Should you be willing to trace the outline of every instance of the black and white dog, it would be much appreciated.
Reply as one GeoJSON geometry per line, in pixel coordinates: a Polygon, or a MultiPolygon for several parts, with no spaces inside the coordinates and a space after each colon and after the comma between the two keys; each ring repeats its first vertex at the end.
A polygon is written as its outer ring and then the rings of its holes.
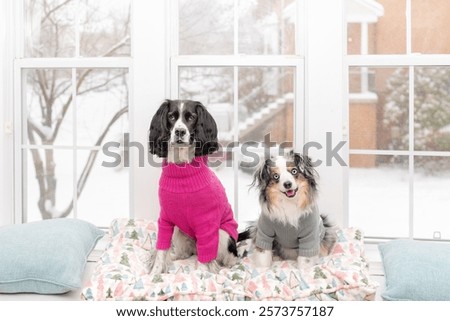
{"type": "Polygon", "coordinates": [[[315,264],[319,255],[327,255],[333,247],[336,241],[336,228],[325,215],[320,215],[317,206],[317,173],[312,165],[310,157],[291,152],[286,155],[265,160],[255,173],[253,185],[259,189],[261,212],[259,220],[255,222],[244,232],[240,233],[238,241],[252,238],[256,248],[253,258],[257,267],[270,267],[274,254],[282,259],[297,260],[299,268],[315,264]]]}
{"type": "Polygon", "coordinates": [[[218,272],[220,265],[231,266],[235,264],[237,257],[236,241],[238,234],[231,207],[227,200],[224,188],[212,170],[207,167],[207,156],[219,148],[217,137],[217,127],[213,118],[207,110],[200,102],[188,100],[166,100],[159,108],[151,122],[149,133],[149,152],[165,159],[159,185],[159,195],[161,210],[158,225],[159,229],[158,233],[157,250],[151,273],[163,273],[172,259],[183,259],[195,254],[198,254],[199,268],[205,267],[212,272],[218,272]],[[169,256],[170,238],[172,242],[173,254],[169,256]]]}

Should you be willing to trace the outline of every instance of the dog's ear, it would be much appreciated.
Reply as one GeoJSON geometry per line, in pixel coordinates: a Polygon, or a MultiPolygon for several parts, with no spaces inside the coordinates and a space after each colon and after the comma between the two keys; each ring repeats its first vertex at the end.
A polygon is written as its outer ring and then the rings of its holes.
{"type": "Polygon", "coordinates": [[[170,100],[166,100],[159,108],[155,115],[153,117],[150,125],[149,134],[149,152],[163,158],[167,157],[168,147],[168,140],[170,136],[170,132],[168,128],[168,121],[167,116],[169,109],[170,104],[170,100]]]}
{"type": "Polygon", "coordinates": [[[269,159],[267,159],[259,165],[253,176],[253,180],[250,186],[250,188],[255,187],[257,187],[260,192],[260,197],[264,202],[266,198],[265,190],[270,180],[270,168],[273,164],[273,162],[269,159]]]}
{"type": "Polygon", "coordinates": [[[305,178],[307,181],[308,179],[309,184],[313,190],[317,190],[317,184],[318,174],[316,170],[315,170],[310,157],[306,155],[302,155],[298,153],[292,153],[294,160],[295,165],[296,165],[300,172],[305,178]]]}
{"type": "Polygon", "coordinates": [[[195,156],[201,156],[210,154],[218,150],[219,148],[217,137],[218,132],[216,123],[212,116],[207,110],[204,105],[197,101],[196,111],[197,115],[197,121],[195,129],[195,136],[196,142],[195,156]]]}

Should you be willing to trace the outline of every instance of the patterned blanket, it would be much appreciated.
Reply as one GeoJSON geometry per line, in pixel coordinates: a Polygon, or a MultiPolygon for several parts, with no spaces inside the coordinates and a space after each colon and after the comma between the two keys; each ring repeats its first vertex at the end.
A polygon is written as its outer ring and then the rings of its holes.
{"type": "Polygon", "coordinates": [[[316,266],[299,270],[295,261],[275,261],[269,269],[257,269],[249,258],[252,249],[250,240],[238,243],[239,262],[230,269],[224,268],[217,274],[196,269],[196,257],[172,262],[167,274],[149,275],[148,263],[154,253],[154,247],[156,243],[157,226],[155,222],[144,220],[117,219],[112,222],[109,231],[109,242],[94,271],[90,281],[81,293],[84,300],[374,300],[377,284],[369,279],[368,264],[364,256],[363,236],[360,230],[351,228],[338,231],[338,242],[330,255],[321,259],[316,266]]]}

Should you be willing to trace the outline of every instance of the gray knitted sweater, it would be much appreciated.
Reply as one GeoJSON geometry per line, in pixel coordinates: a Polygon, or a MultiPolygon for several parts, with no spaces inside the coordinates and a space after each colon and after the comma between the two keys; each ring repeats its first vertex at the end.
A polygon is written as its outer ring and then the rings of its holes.
{"type": "Polygon", "coordinates": [[[265,250],[272,250],[274,240],[284,247],[292,249],[298,249],[299,256],[307,257],[311,257],[319,254],[320,242],[324,238],[325,229],[317,208],[316,206],[311,213],[304,215],[299,218],[298,225],[295,227],[290,224],[284,224],[277,220],[272,220],[268,218],[266,214],[261,214],[258,222],[256,239],[255,244],[258,247],[265,250]]]}

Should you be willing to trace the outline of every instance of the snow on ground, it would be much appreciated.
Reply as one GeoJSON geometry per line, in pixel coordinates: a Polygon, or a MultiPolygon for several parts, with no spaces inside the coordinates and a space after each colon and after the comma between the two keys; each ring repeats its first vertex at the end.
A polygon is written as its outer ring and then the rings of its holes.
{"type": "MultiPolygon", "coordinates": [[[[356,168],[350,168],[349,187],[349,225],[362,228],[366,236],[389,237],[408,237],[409,221],[409,178],[407,170],[382,167],[368,169],[356,168]]],[[[450,172],[428,175],[420,172],[415,174],[414,185],[414,215],[413,219],[414,229],[414,238],[433,238],[433,232],[440,232],[442,238],[450,239],[450,172]]]]}
{"type": "MultiPolygon", "coordinates": [[[[83,219],[102,227],[108,227],[113,219],[119,217],[126,217],[129,212],[129,180],[128,169],[119,167],[117,168],[108,168],[100,166],[103,160],[111,161],[110,158],[105,158],[100,151],[95,164],[79,199],[77,205],[77,218],[83,219]]],[[[57,185],[56,194],[56,205],[50,209],[55,213],[63,211],[69,204],[72,199],[73,193],[73,152],[65,150],[56,150],[55,155],[57,185]]],[[[28,184],[23,185],[27,190],[27,195],[24,202],[27,209],[28,221],[34,221],[43,219],[38,209],[37,204],[39,197],[39,192],[34,170],[33,165],[29,161],[28,172],[28,184]]],[[[77,151],[78,161],[77,167],[78,177],[82,170],[89,153],[88,151],[77,151]]],[[[73,217],[73,213],[68,217],[73,217]]],[[[46,207],[50,207],[49,203],[46,207]]]]}
{"type": "MultiPolygon", "coordinates": [[[[349,180],[349,224],[363,229],[366,236],[383,237],[408,237],[409,217],[409,178],[407,170],[379,167],[369,169],[351,168],[349,180]]],[[[128,170],[123,168],[107,168],[100,166],[103,157],[100,152],[96,163],[77,204],[78,217],[89,221],[100,226],[108,226],[113,218],[126,216],[129,212],[129,179],[128,170]]],[[[414,236],[420,238],[432,238],[434,232],[440,232],[443,239],[450,239],[450,173],[431,175],[417,172],[414,184],[414,236]]],[[[57,202],[52,211],[62,211],[69,203],[73,194],[72,151],[60,150],[55,152],[56,174],[58,179],[57,202]]],[[[253,175],[238,169],[237,194],[238,198],[236,214],[240,222],[255,220],[259,215],[258,191],[254,188],[249,190],[253,175]]],[[[42,219],[37,207],[38,191],[34,169],[29,165],[27,192],[28,222],[42,219]]],[[[234,181],[234,168],[224,166],[214,170],[225,187],[230,202],[235,208],[234,181]]],[[[79,174],[88,155],[88,151],[78,151],[79,162],[77,166],[79,174]]]]}

